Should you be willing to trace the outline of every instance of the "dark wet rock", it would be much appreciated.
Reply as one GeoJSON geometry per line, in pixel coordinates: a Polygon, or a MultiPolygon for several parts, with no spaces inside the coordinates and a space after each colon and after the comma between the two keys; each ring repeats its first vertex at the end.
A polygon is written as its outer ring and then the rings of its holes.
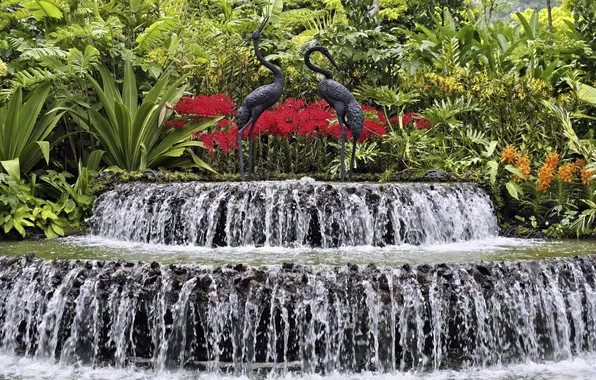
{"type": "Polygon", "coordinates": [[[477,265],[476,268],[479,272],[485,276],[491,276],[491,272],[490,269],[483,265],[477,265]]]}
{"type": "Polygon", "coordinates": [[[596,310],[595,255],[538,261],[492,262],[469,264],[406,265],[399,267],[341,265],[337,266],[288,265],[265,267],[230,265],[222,268],[189,264],[161,266],[157,263],[91,262],[0,257],[0,313],[1,349],[24,353],[30,347],[44,346],[39,355],[66,363],[77,362],[120,366],[132,362],[157,363],[161,360],[166,368],[197,368],[214,359],[214,352],[218,352],[220,363],[247,370],[247,357],[258,363],[279,362],[300,363],[314,371],[325,363],[330,371],[360,371],[382,365],[381,371],[392,369],[388,358],[395,357],[394,368],[431,369],[436,362],[440,368],[537,360],[557,360],[564,353],[590,349],[589,342],[596,341],[596,318],[590,310],[596,310]],[[520,344],[520,336],[536,345],[520,344]],[[337,362],[325,361],[336,356],[337,362]]]}
{"type": "Polygon", "coordinates": [[[446,182],[453,181],[453,180],[452,176],[448,173],[442,170],[438,170],[432,169],[434,170],[430,170],[422,176],[421,181],[430,182],[446,182]]]}
{"type": "Polygon", "coordinates": [[[289,263],[285,262],[283,263],[282,264],[282,268],[287,271],[291,271],[294,267],[294,265],[293,263],[289,263]]]}
{"type": "Polygon", "coordinates": [[[245,272],[247,269],[248,268],[244,265],[242,264],[238,264],[234,266],[234,270],[238,272],[245,272]]]}

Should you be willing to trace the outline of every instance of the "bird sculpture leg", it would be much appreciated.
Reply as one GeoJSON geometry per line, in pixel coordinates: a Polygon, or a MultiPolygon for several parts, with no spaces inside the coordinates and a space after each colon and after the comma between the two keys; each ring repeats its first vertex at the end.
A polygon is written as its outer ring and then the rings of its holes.
{"type": "Polygon", "coordinates": [[[344,124],[343,119],[343,117],[338,115],[338,121],[340,126],[341,134],[341,139],[340,158],[341,162],[340,173],[341,181],[344,182],[345,180],[345,147],[346,133],[344,124]]]}
{"type": "Polygon", "coordinates": [[[353,137],[352,155],[351,158],[349,171],[349,175],[348,177],[350,181],[352,180],[352,176],[355,159],[356,149],[356,145],[357,141],[356,137],[353,137]]]}
{"type": "Polygon", "coordinates": [[[250,120],[241,128],[239,129],[238,134],[238,145],[239,159],[241,178],[244,182],[244,166],[243,160],[242,139],[242,135],[244,131],[247,128],[252,124],[254,123],[254,118],[251,116],[250,120]]]}
{"type": "Polygon", "coordinates": [[[253,156],[253,140],[252,135],[253,137],[253,131],[256,123],[256,119],[252,124],[249,129],[248,135],[249,151],[249,161],[248,178],[249,182],[252,178],[253,156]]]}

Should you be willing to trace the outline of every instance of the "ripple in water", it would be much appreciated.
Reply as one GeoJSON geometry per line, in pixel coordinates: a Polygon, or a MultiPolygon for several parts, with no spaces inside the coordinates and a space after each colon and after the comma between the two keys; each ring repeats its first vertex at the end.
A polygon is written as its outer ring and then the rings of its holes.
{"type": "MultiPolygon", "coordinates": [[[[493,366],[485,368],[475,368],[459,371],[439,371],[418,373],[414,372],[386,374],[370,373],[349,374],[343,373],[333,373],[326,375],[320,375],[314,374],[302,375],[289,374],[285,375],[268,375],[258,378],[264,380],[407,380],[414,379],[437,380],[536,380],[559,379],[596,379],[596,354],[590,354],[559,362],[529,363],[507,366],[493,366]]],[[[255,377],[237,376],[189,371],[158,372],[128,369],[100,368],[93,368],[86,366],[62,366],[49,361],[42,361],[28,358],[0,355],[0,379],[57,380],[164,380],[254,380],[255,377]]]]}

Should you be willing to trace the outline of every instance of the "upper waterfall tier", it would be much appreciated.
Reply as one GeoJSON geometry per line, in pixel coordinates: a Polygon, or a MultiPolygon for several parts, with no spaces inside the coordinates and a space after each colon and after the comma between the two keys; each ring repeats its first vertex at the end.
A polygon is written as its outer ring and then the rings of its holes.
{"type": "Polygon", "coordinates": [[[329,248],[341,246],[419,244],[436,244],[485,238],[496,235],[498,230],[491,201],[483,190],[472,184],[330,184],[305,180],[301,181],[237,183],[180,183],[163,185],[137,184],[122,185],[99,196],[92,217],[88,220],[91,234],[122,240],[162,244],[189,244],[211,247],[256,245],[292,247],[296,245],[329,248]]]}
{"type": "Polygon", "coordinates": [[[101,195],[97,200],[93,215],[88,221],[91,234],[122,240],[163,244],[189,244],[201,246],[308,246],[328,248],[341,246],[419,244],[436,244],[478,239],[494,236],[499,232],[490,199],[482,189],[472,184],[332,184],[303,180],[301,181],[237,183],[182,183],[158,185],[146,184],[133,184],[121,185],[101,195]]]}

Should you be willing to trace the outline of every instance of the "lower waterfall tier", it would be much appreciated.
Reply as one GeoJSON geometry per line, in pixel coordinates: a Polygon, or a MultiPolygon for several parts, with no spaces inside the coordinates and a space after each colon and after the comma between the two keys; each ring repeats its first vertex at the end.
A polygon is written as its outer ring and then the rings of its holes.
{"type": "Polygon", "coordinates": [[[305,246],[329,248],[341,246],[420,244],[437,244],[480,239],[498,235],[498,228],[491,201],[485,192],[474,184],[329,184],[306,180],[300,181],[237,183],[181,183],[161,185],[145,184],[121,185],[99,196],[92,216],[88,221],[90,234],[114,239],[146,243],[195,245],[211,247],[222,246],[305,246]]]}
{"type": "Polygon", "coordinates": [[[79,362],[100,366],[148,366],[156,369],[193,368],[209,371],[223,368],[236,373],[250,372],[255,365],[311,373],[346,372],[444,368],[501,363],[566,359],[583,351],[594,351],[596,347],[596,256],[517,262],[389,267],[363,266],[300,266],[291,264],[265,267],[248,267],[240,264],[217,267],[194,265],[168,265],[99,261],[39,260],[31,255],[26,257],[0,257],[0,351],[5,353],[55,359],[64,364],[79,362]]]}

